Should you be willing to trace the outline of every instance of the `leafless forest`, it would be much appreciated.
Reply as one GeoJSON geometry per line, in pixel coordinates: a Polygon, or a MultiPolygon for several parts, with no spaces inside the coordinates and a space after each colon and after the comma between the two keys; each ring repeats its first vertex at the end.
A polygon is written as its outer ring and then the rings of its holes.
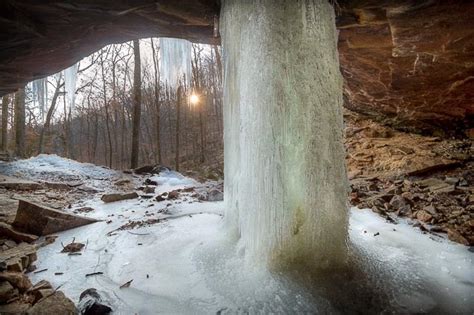
{"type": "Polygon", "coordinates": [[[2,148],[18,156],[27,157],[42,153],[56,154],[80,161],[104,165],[112,168],[123,169],[148,164],[159,164],[182,170],[192,169],[211,170],[220,177],[222,165],[222,67],[220,61],[220,47],[192,44],[191,77],[183,76],[177,88],[160,80],[159,39],[145,39],[137,41],[107,46],[79,62],[73,107],[67,105],[68,96],[63,72],[48,77],[46,84],[48,98],[39,103],[33,81],[15,94],[4,96],[2,100],[2,125],[9,128],[2,128],[2,148]]]}

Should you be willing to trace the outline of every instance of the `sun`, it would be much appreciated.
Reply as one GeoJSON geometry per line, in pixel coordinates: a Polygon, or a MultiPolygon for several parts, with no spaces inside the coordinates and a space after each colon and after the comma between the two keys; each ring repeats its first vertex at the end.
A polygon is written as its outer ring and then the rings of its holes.
{"type": "Polygon", "coordinates": [[[199,98],[198,95],[194,94],[193,93],[190,97],[190,102],[194,105],[195,105],[199,102],[199,98]]]}

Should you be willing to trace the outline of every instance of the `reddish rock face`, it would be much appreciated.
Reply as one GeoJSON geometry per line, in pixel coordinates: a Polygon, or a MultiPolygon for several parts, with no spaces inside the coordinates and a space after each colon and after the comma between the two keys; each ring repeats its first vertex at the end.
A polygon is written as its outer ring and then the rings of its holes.
{"type": "MultiPolygon", "coordinates": [[[[345,81],[344,91],[346,107],[398,128],[418,132],[464,132],[474,126],[474,1],[464,0],[339,0],[337,24],[340,31],[339,44],[341,68],[345,81]]],[[[29,81],[52,74],[63,69],[107,44],[122,42],[140,37],[161,36],[184,38],[197,42],[218,43],[216,18],[219,13],[219,0],[165,0],[161,1],[149,0],[126,1],[122,0],[77,0],[65,1],[1,0],[0,8],[0,95],[12,92],[29,81]]]]}
{"type": "Polygon", "coordinates": [[[345,106],[350,109],[365,114],[396,127],[412,131],[428,131],[465,130],[473,126],[474,104],[474,1],[445,1],[342,1],[337,24],[340,31],[339,44],[341,69],[345,80],[345,106]]]}

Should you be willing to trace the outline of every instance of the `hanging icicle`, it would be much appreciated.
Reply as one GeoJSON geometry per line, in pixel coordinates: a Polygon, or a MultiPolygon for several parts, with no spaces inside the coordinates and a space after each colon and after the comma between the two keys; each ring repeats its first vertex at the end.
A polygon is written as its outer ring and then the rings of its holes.
{"type": "Polygon", "coordinates": [[[64,70],[65,89],[66,93],[67,101],[70,108],[71,114],[74,110],[75,100],[75,95],[77,76],[78,65],[77,63],[72,66],[64,70]]]}
{"type": "Polygon", "coordinates": [[[47,78],[44,78],[33,81],[32,85],[33,89],[33,99],[34,103],[38,102],[39,108],[40,116],[43,121],[44,117],[45,109],[45,104],[47,104],[48,97],[47,92],[47,78]]]}
{"type": "Polygon", "coordinates": [[[184,75],[188,84],[189,84],[191,75],[191,43],[186,40],[170,38],[160,38],[160,66],[161,70],[160,73],[161,79],[164,83],[176,88],[178,84],[183,78],[184,75]]]}

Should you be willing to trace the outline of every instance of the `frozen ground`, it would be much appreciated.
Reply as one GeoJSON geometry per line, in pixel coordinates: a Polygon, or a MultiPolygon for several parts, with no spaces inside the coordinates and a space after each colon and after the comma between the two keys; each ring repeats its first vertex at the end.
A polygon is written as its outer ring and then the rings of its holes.
{"type": "MultiPolygon", "coordinates": [[[[167,206],[169,201],[156,202],[152,199],[137,199],[105,204],[101,202],[99,193],[94,198],[82,202],[80,206],[92,206],[96,211],[85,214],[105,221],[60,233],[55,243],[42,248],[38,252],[38,270],[49,268],[44,272],[31,275],[33,283],[45,278],[77,302],[81,291],[94,286],[118,314],[199,313],[280,313],[337,312],[325,296],[316,294],[318,282],[295,281],[283,274],[271,273],[263,269],[253,269],[244,263],[242,254],[227,237],[222,218],[224,204],[220,202],[198,202],[188,195],[167,206]],[[60,253],[63,244],[70,243],[75,236],[76,241],[88,244],[79,257],[60,253]],[[153,219],[167,219],[158,223],[130,230],[115,230],[130,221],[153,219]],[[85,274],[103,271],[103,275],[85,277],[85,274]],[[133,280],[129,288],[118,288],[129,280],[133,280]],[[61,271],[63,275],[53,275],[61,271]]],[[[352,251],[361,256],[366,273],[388,292],[389,299],[387,309],[392,309],[392,305],[406,313],[426,312],[472,314],[474,297],[474,275],[473,254],[465,247],[437,237],[424,234],[403,222],[396,225],[390,224],[369,210],[350,209],[350,238],[352,251]]],[[[17,162],[17,172],[27,174],[50,172],[69,173],[87,180],[87,176],[97,178],[114,178],[115,172],[106,169],[53,157],[51,161],[44,155],[33,161],[40,161],[42,169],[17,162]]],[[[167,172],[154,177],[159,185],[156,193],[197,185],[195,181],[174,172],[167,172]]],[[[333,285],[345,289],[345,281],[333,285]]]]}
{"type": "Polygon", "coordinates": [[[36,180],[56,182],[87,182],[88,186],[99,188],[102,181],[111,179],[115,176],[118,176],[118,172],[107,168],[87,163],[82,163],[72,160],[60,157],[56,155],[40,154],[40,155],[27,159],[10,162],[0,162],[0,174],[11,176],[20,177],[32,180],[36,180]]]}

